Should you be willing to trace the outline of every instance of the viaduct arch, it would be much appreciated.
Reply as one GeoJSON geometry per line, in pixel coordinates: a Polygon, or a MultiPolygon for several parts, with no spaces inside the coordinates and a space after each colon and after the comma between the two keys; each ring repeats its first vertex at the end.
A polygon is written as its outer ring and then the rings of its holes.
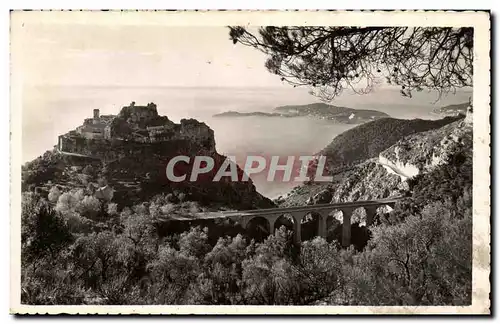
{"type": "Polygon", "coordinates": [[[295,243],[300,244],[302,240],[301,234],[302,226],[302,220],[309,214],[314,213],[318,216],[317,229],[317,235],[326,239],[327,231],[327,219],[332,211],[339,210],[342,212],[342,246],[347,247],[351,244],[351,220],[353,212],[358,208],[363,207],[366,213],[366,227],[372,224],[378,208],[382,206],[387,206],[394,207],[395,203],[403,197],[401,197],[383,199],[368,201],[359,201],[346,203],[326,204],[310,205],[306,206],[283,208],[276,208],[220,213],[207,213],[210,214],[216,214],[204,218],[228,217],[239,223],[243,228],[247,228],[248,224],[255,218],[263,218],[267,220],[270,233],[273,233],[278,228],[276,223],[279,218],[285,215],[291,216],[293,220],[293,237],[295,243]]]}

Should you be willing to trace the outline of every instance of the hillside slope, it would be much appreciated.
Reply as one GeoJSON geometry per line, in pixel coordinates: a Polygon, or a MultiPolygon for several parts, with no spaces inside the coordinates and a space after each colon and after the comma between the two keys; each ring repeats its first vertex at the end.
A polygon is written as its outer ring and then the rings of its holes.
{"type": "MultiPolygon", "coordinates": [[[[373,152],[374,158],[370,158],[348,171],[334,175],[333,183],[309,183],[297,187],[279,204],[284,207],[302,205],[308,203],[343,202],[361,200],[368,200],[408,194],[411,189],[408,180],[417,176],[431,172],[440,166],[449,164],[459,154],[471,159],[472,153],[472,125],[464,119],[459,119],[442,127],[409,135],[397,141],[391,146],[377,154],[375,150],[373,152]],[[398,170],[409,173],[406,177],[393,171],[398,170]],[[321,201],[320,197],[328,197],[330,201],[321,201]],[[393,168],[388,168],[389,164],[393,168]]],[[[369,126],[374,127],[378,123],[371,123],[360,127],[365,128],[369,126]]],[[[382,141],[383,137],[379,136],[379,140],[383,145],[376,146],[380,148],[384,145],[382,141]]],[[[390,139],[394,139],[394,134],[386,133],[390,139]]],[[[354,142],[360,143],[361,139],[352,138],[354,142]]],[[[403,125],[408,126],[407,121],[402,121],[403,125]]],[[[434,124],[444,123],[444,119],[434,124]]],[[[398,129],[409,130],[409,128],[402,127],[398,129]]],[[[344,133],[342,138],[347,138],[344,133]]]]}
{"type": "Polygon", "coordinates": [[[344,132],[333,139],[331,143],[317,154],[327,156],[327,160],[330,168],[334,168],[360,160],[364,160],[377,157],[379,153],[393,145],[400,140],[407,136],[417,133],[438,128],[453,122],[464,117],[448,117],[438,120],[420,120],[422,119],[407,120],[388,118],[381,119],[361,125],[344,132]]]}

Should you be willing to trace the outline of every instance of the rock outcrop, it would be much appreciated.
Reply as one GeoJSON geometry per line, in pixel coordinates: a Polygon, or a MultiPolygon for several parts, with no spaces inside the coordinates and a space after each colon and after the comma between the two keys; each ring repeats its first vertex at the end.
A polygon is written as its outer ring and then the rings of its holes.
{"type": "Polygon", "coordinates": [[[322,190],[313,197],[309,198],[307,202],[308,206],[310,203],[310,205],[323,204],[330,203],[332,199],[332,194],[330,190],[329,189],[326,189],[322,190]]]}

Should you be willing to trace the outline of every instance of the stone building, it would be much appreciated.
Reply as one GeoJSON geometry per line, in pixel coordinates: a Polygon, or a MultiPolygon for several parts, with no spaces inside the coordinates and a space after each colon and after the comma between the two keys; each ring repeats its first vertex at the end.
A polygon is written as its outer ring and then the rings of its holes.
{"type": "Polygon", "coordinates": [[[136,106],[134,101],[128,106],[123,107],[120,112],[119,116],[131,123],[136,123],[143,122],[147,123],[148,121],[153,120],[158,117],[157,106],[153,103],[149,103],[145,106],[136,106]]]}
{"type": "Polygon", "coordinates": [[[77,127],[76,131],[81,135],[86,138],[91,139],[110,139],[112,134],[111,133],[111,123],[115,117],[114,115],[104,115],[100,116],[100,112],[99,109],[93,109],[93,118],[86,118],[81,126],[77,127]]]}
{"type": "Polygon", "coordinates": [[[173,131],[175,127],[175,124],[171,123],[173,124],[169,124],[157,126],[149,126],[146,128],[148,132],[150,141],[153,142],[163,141],[172,138],[173,134],[173,131]]]}
{"type": "Polygon", "coordinates": [[[104,138],[105,128],[108,125],[102,124],[93,124],[89,125],[85,125],[77,127],[77,132],[84,137],[90,139],[95,139],[104,138]]]}

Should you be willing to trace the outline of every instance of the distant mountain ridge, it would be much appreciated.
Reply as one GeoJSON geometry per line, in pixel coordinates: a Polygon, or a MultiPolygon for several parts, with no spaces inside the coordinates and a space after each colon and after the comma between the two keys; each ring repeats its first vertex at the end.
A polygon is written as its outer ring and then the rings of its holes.
{"type": "Polygon", "coordinates": [[[465,115],[470,104],[469,102],[466,102],[458,104],[453,104],[434,109],[434,113],[444,116],[457,116],[455,115],[461,114],[465,115]]]}
{"type": "Polygon", "coordinates": [[[314,104],[300,105],[289,105],[277,107],[274,109],[272,113],[262,112],[243,112],[229,111],[217,114],[212,117],[248,117],[252,116],[271,117],[310,117],[320,119],[324,119],[339,123],[357,124],[384,118],[391,117],[386,113],[374,110],[365,110],[342,107],[331,105],[324,103],[312,103],[314,104]]]}
{"type": "Polygon", "coordinates": [[[248,112],[246,113],[244,112],[228,111],[226,112],[225,112],[213,115],[213,117],[246,117],[255,116],[274,117],[290,117],[277,113],[256,112],[248,112]]]}

